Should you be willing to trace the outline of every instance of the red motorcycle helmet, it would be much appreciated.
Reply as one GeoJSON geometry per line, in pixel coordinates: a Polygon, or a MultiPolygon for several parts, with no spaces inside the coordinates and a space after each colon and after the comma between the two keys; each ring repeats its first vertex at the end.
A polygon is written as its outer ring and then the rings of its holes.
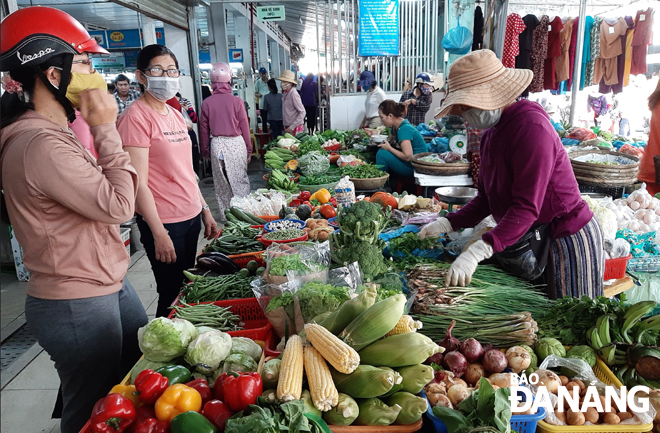
{"type": "Polygon", "coordinates": [[[72,55],[85,53],[108,54],[76,19],[64,12],[50,7],[35,6],[21,9],[7,16],[0,25],[0,68],[3,72],[40,65],[55,56],[66,54],[72,55]]]}

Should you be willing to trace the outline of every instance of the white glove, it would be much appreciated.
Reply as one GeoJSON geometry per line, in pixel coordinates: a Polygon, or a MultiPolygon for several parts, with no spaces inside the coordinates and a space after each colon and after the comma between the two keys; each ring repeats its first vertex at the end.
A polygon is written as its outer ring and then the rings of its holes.
{"type": "Polygon", "coordinates": [[[479,262],[489,258],[493,255],[493,247],[481,240],[473,244],[454,261],[446,277],[446,282],[448,286],[465,286],[470,284],[472,276],[476,269],[479,262]]]}
{"type": "Polygon", "coordinates": [[[427,237],[438,237],[445,233],[449,233],[453,231],[451,224],[447,218],[441,217],[435,221],[424,226],[419,233],[419,238],[423,239],[427,237]]]}

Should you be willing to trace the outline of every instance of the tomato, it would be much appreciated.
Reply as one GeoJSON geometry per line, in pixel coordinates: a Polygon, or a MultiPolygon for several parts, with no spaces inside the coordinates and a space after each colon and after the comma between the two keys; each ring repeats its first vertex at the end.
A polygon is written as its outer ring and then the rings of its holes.
{"type": "Polygon", "coordinates": [[[329,219],[335,217],[336,217],[336,211],[331,204],[324,204],[320,209],[320,213],[325,219],[329,219]]]}
{"type": "Polygon", "coordinates": [[[310,199],[311,195],[312,194],[308,191],[303,191],[299,194],[298,199],[300,200],[303,202],[304,202],[310,199]]]}

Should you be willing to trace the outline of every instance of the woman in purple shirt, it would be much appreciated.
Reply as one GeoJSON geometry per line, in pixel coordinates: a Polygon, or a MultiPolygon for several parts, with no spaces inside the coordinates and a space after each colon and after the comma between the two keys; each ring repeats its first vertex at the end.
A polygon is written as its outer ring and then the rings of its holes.
{"type": "Polygon", "coordinates": [[[517,97],[526,89],[533,77],[532,70],[506,69],[491,50],[480,50],[468,54],[453,64],[448,76],[449,94],[435,117],[441,117],[449,113],[461,115],[474,127],[485,130],[481,143],[480,156],[481,160],[477,196],[459,211],[439,219],[423,228],[419,236],[437,236],[442,233],[473,227],[491,214],[498,225],[462,253],[452,265],[447,278],[448,285],[468,285],[478,263],[515,244],[533,227],[548,225],[547,234],[550,238],[550,257],[544,274],[549,298],[587,295],[593,298],[603,294],[604,259],[601,228],[581,195],[567,155],[543,108],[539,104],[524,100],[516,102],[517,97]]]}

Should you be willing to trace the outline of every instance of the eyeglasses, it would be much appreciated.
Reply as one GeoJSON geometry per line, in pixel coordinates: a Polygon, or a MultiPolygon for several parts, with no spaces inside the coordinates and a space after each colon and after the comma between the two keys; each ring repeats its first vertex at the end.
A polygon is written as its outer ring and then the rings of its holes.
{"type": "Polygon", "coordinates": [[[149,71],[153,77],[163,77],[166,72],[168,76],[172,78],[176,78],[180,76],[180,71],[177,69],[172,69],[164,70],[160,68],[149,68],[144,70],[144,73],[145,72],[149,71]]]}
{"type": "Polygon", "coordinates": [[[72,61],[72,64],[83,64],[89,67],[92,67],[92,60],[90,59],[85,59],[83,60],[76,60],[72,61]]]}

